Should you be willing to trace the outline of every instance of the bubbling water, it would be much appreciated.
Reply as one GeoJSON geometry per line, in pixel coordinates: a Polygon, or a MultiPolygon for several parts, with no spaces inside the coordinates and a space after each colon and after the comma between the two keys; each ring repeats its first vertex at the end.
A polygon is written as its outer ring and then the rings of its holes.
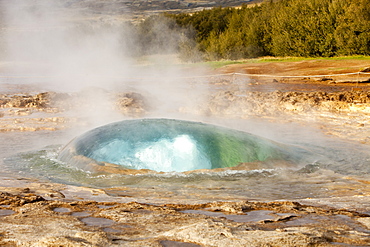
{"type": "Polygon", "coordinates": [[[139,119],[137,120],[127,120],[102,126],[92,130],[74,139],[62,149],[58,158],[65,163],[83,170],[94,172],[98,171],[119,172],[126,169],[147,170],[159,172],[183,172],[196,170],[234,167],[244,163],[253,162],[264,162],[276,160],[297,164],[304,156],[305,150],[295,147],[281,144],[247,133],[213,125],[187,121],[168,119],[139,119]]]}

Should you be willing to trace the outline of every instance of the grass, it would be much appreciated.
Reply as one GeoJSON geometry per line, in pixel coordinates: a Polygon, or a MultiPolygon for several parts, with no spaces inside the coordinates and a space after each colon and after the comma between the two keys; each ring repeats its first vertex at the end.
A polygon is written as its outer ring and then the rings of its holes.
{"type": "Polygon", "coordinates": [[[360,56],[356,55],[358,56],[352,56],[330,57],[312,57],[308,58],[302,57],[265,57],[257,58],[242,60],[227,60],[213,61],[200,63],[215,69],[228,65],[235,64],[255,63],[274,62],[296,62],[300,61],[317,60],[324,60],[322,61],[329,60],[370,60],[370,56],[360,56]]]}
{"type": "Polygon", "coordinates": [[[222,60],[220,61],[214,61],[204,62],[200,63],[203,64],[213,68],[219,68],[227,65],[234,64],[241,64],[245,63],[244,59],[243,61],[239,60],[241,61],[226,60],[222,60]]]}

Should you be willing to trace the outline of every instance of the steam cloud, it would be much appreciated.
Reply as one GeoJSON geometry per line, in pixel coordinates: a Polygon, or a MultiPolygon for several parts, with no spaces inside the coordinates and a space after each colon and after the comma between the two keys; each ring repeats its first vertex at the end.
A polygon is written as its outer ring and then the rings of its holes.
{"type": "Polygon", "coordinates": [[[123,25],[116,23],[109,23],[99,20],[84,20],[83,13],[74,13],[70,10],[66,11],[58,2],[45,0],[31,2],[23,0],[9,3],[3,3],[6,27],[5,32],[5,49],[8,60],[14,62],[18,65],[23,64],[23,71],[15,71],[19,73],[25,73],[24,67],[43,75],[52,77],[49,82],[54,88],[62,90],[77,90],[87,86],[104,86],[108,87],[113,85],[114,80],[109,78],[114,78],[124,74],[128,76],[130,60],[125,54],[124,36],[125,32],[123,25]]]}
{"type": "MultiPolygon", "coordinates": [[[[0,1],[3,18],[3,44],[4,56],[11,64],[11,73],[18,75],[31,75],[46,77],[37,79],[37,82],[46,82],[41,85],[46,90],[62,91],[67,92],[78,91],[88,88],[100,88],[111,91],[124,90],[136,91],[153,100],[151,104],[156,104],[155,111],[150,114],[159,117],[174,117],[178,108],[187,102],[194,103],[194,99],[199,99],[204,89],[194,89],[186,83],[181,78],[185,76],[178,67],[174,66],[175,61],[160,57],[148,61],[157,65],[149,67],[138,63],[130,54],[136,49],[133,45],[136,38],[129,25],[114,16],[104,15],[90,15],[86,12],[82,12],[75,9],[65,8],[66,4],[61,1],[43,0],[28,1],[24,0],[0,1]],[[193,100],[189,100],[190,94],[193,100]]],[[[109,122],[122,119],[117,113],[106,108],[104,104],[99,104],[110,100],[101,90],[88,90],[91,103],[88,109],[81,109],[80,113],[90,114],[91,121],[96,121],[95,126],[109,122]]],[[[162,33],[161,42],[168,40],[172,45],[174,38],[178,36],[164,27],[157,26],[156,31],[162,33]],[[164,29],[168,34],[168,38],[163,38],[164,29]]],[[[167,52],[173,52],[173,46],[169,45],[167,52]]],[[[148,49],[153,52],[156,47],[152,47],[148,49]]]]}

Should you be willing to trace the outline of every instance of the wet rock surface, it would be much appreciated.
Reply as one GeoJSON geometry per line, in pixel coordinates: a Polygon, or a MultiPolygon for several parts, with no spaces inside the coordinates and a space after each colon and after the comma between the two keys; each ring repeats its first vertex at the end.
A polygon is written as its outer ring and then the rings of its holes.
{"type": "Polygon", "coordinates": [[[327,134],[333,135],[370,144],[370,138],[369,133],[366,128],[370,123],[370,93],[366,91],[325,92],[279,92],[281,91],[267,92],[223,91],[215,94],[211,96],[208,104],[203,110],[205,114],[231,117],[240,116],[243,118],[251,118],[255,117],[272,118],[276,121],[291,122],[291,121],[304,122],[313,122],[319,126],[327,134]]]}
{"type": "Polygon", "coordinates": [[[117,115],[132,117],[137,117],[141,116],[145,113],[147,105],[144,99],[140,94],[131,92],[125,93],[114,94],[96,89],[92,89],[76,93],[63,93],[47,92],[32,94],[25,93],[9,94],[0,94],[0,132],[13,131],[26,131],[57,130],[64,129],[79,121],[83,113],[77,109],[91,109],[95,106],[103,107],[108,110],[115,111],[117,115]]]}
{"type": "MultiPolygon", "coordinates": [[[[347,90],[338,92],[334,91],[316,91],[312,92],[292,91],[276,91],[268,92],[239,90],[238,85],[227,83],[227,88],[212,92],[197,108],[179,107],[180,112],[199,115],[232,118],[250,118],[259,117],[288,122],[296,121],[304,123],[313,121],[320,126],[324,133],[370,144],[370,137],[366,127],[370,124],[370,94],[368,90],[364,89],[360,91],[347,90]]],[[[25,131],[58,130],[67,128],[73,125],[80,124],[85,121],[84,114],[98,110],[105,112],[109,111],[123,118],[144,117],[151,109],[150,103],[142,94],[134,92],[121,92],[113,93],[98,89],[90,89],[76,93],[64,93],[46,92],[33,94],[21,93],[0,95],[0,131],[25,131]]],[[[217,86],[212,82],[211,87],[217,86]]]]}
{"type": "Polygon", "coordinates": [[[129,203],[61,200],[47,200],[35,194],[31,190],[15,194],[0,192],[0,210],[12,211],[11,214],[0,215],[0,244],[8,246],[55,246],[56,244],[66,246],[265,246],[333,246],[340,244],[355,246],[360,245],[368,245],[370,241],[369,219],[370,215],[344,209],[338,209],[325,206],[310,206],[295,202],[251,202],[247,201],[231,202],[213,202],[202,204],[146,204],[134,202],[129,203]]]}
{"type": "Polygon", "coordinates": [[[330,93],[324,92],[282,92],[278,91],[272,92],[253,92],[231,91],[225,91],[223,92],[219,92],[212,96],[210,99],[209,107],[212,113],[225,113],[222,111],[231,111],[232,108],[240,106],[239,113],[243,113],[248,111],[250,115],[277,115],[281,113],[296,112],[319,111],[344,112],[353,110],[357,108],[365,113],[370,110],[370,92],[353,92],[349,91],[345,92],[334,92],[330,93]]]}
{"type": "Polygon", "coordinates": [[[138,117],[142,116],[147,112],[149,108],[149,104],[141,94],[133,92],[130,92],[126,93],[119,93],[117,96],[116,104],[120,112],[127,115],[137,116],[138,117]]]}

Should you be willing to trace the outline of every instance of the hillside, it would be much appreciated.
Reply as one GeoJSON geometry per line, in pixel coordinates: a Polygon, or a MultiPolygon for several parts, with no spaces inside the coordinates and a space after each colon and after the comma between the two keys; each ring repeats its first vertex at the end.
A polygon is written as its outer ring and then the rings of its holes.
{"type": "Polygon", "coordinates": [[[134,13],[150,11],[158,11],[193,10],[218,6],[226,7],[239,6],[243,4],[253,3],[261,1],[259,0],[192,0],[164,0],[166,1],[158,0],[117,0],[113,1],[95,0],[75,0],[67,2],[63,5],[67,7],[87,9],[87,10],[100,13],[102,12],[119,13],[126,13],[128,10],[134,13]]]}
{"type": "Polygon", "coordinates": [[[75,13],[78,20],[81,16],[82,13],[85,17],[89,15],[89,19],[94,18],[118,18],[122,20],[127,20],[135,22],[142,20],[151,15],[165,12],[178,13],[190,13],[219,6],[224,7],[233,7],[240,6],[244,4],[253,4],[261,2],[263,0],[163,0],[112,0],[108,1],[102,0],[72,0],[42,1],[38,0],[30,2],[24,1],[14,1],[0,0],[0,13],[7,9],[7,5],[15,5],[22,6],[26,8],[34,8],[42,6],[46,8],[52,7],[54,12],[56,8],[65,12],[75,13]]]}

